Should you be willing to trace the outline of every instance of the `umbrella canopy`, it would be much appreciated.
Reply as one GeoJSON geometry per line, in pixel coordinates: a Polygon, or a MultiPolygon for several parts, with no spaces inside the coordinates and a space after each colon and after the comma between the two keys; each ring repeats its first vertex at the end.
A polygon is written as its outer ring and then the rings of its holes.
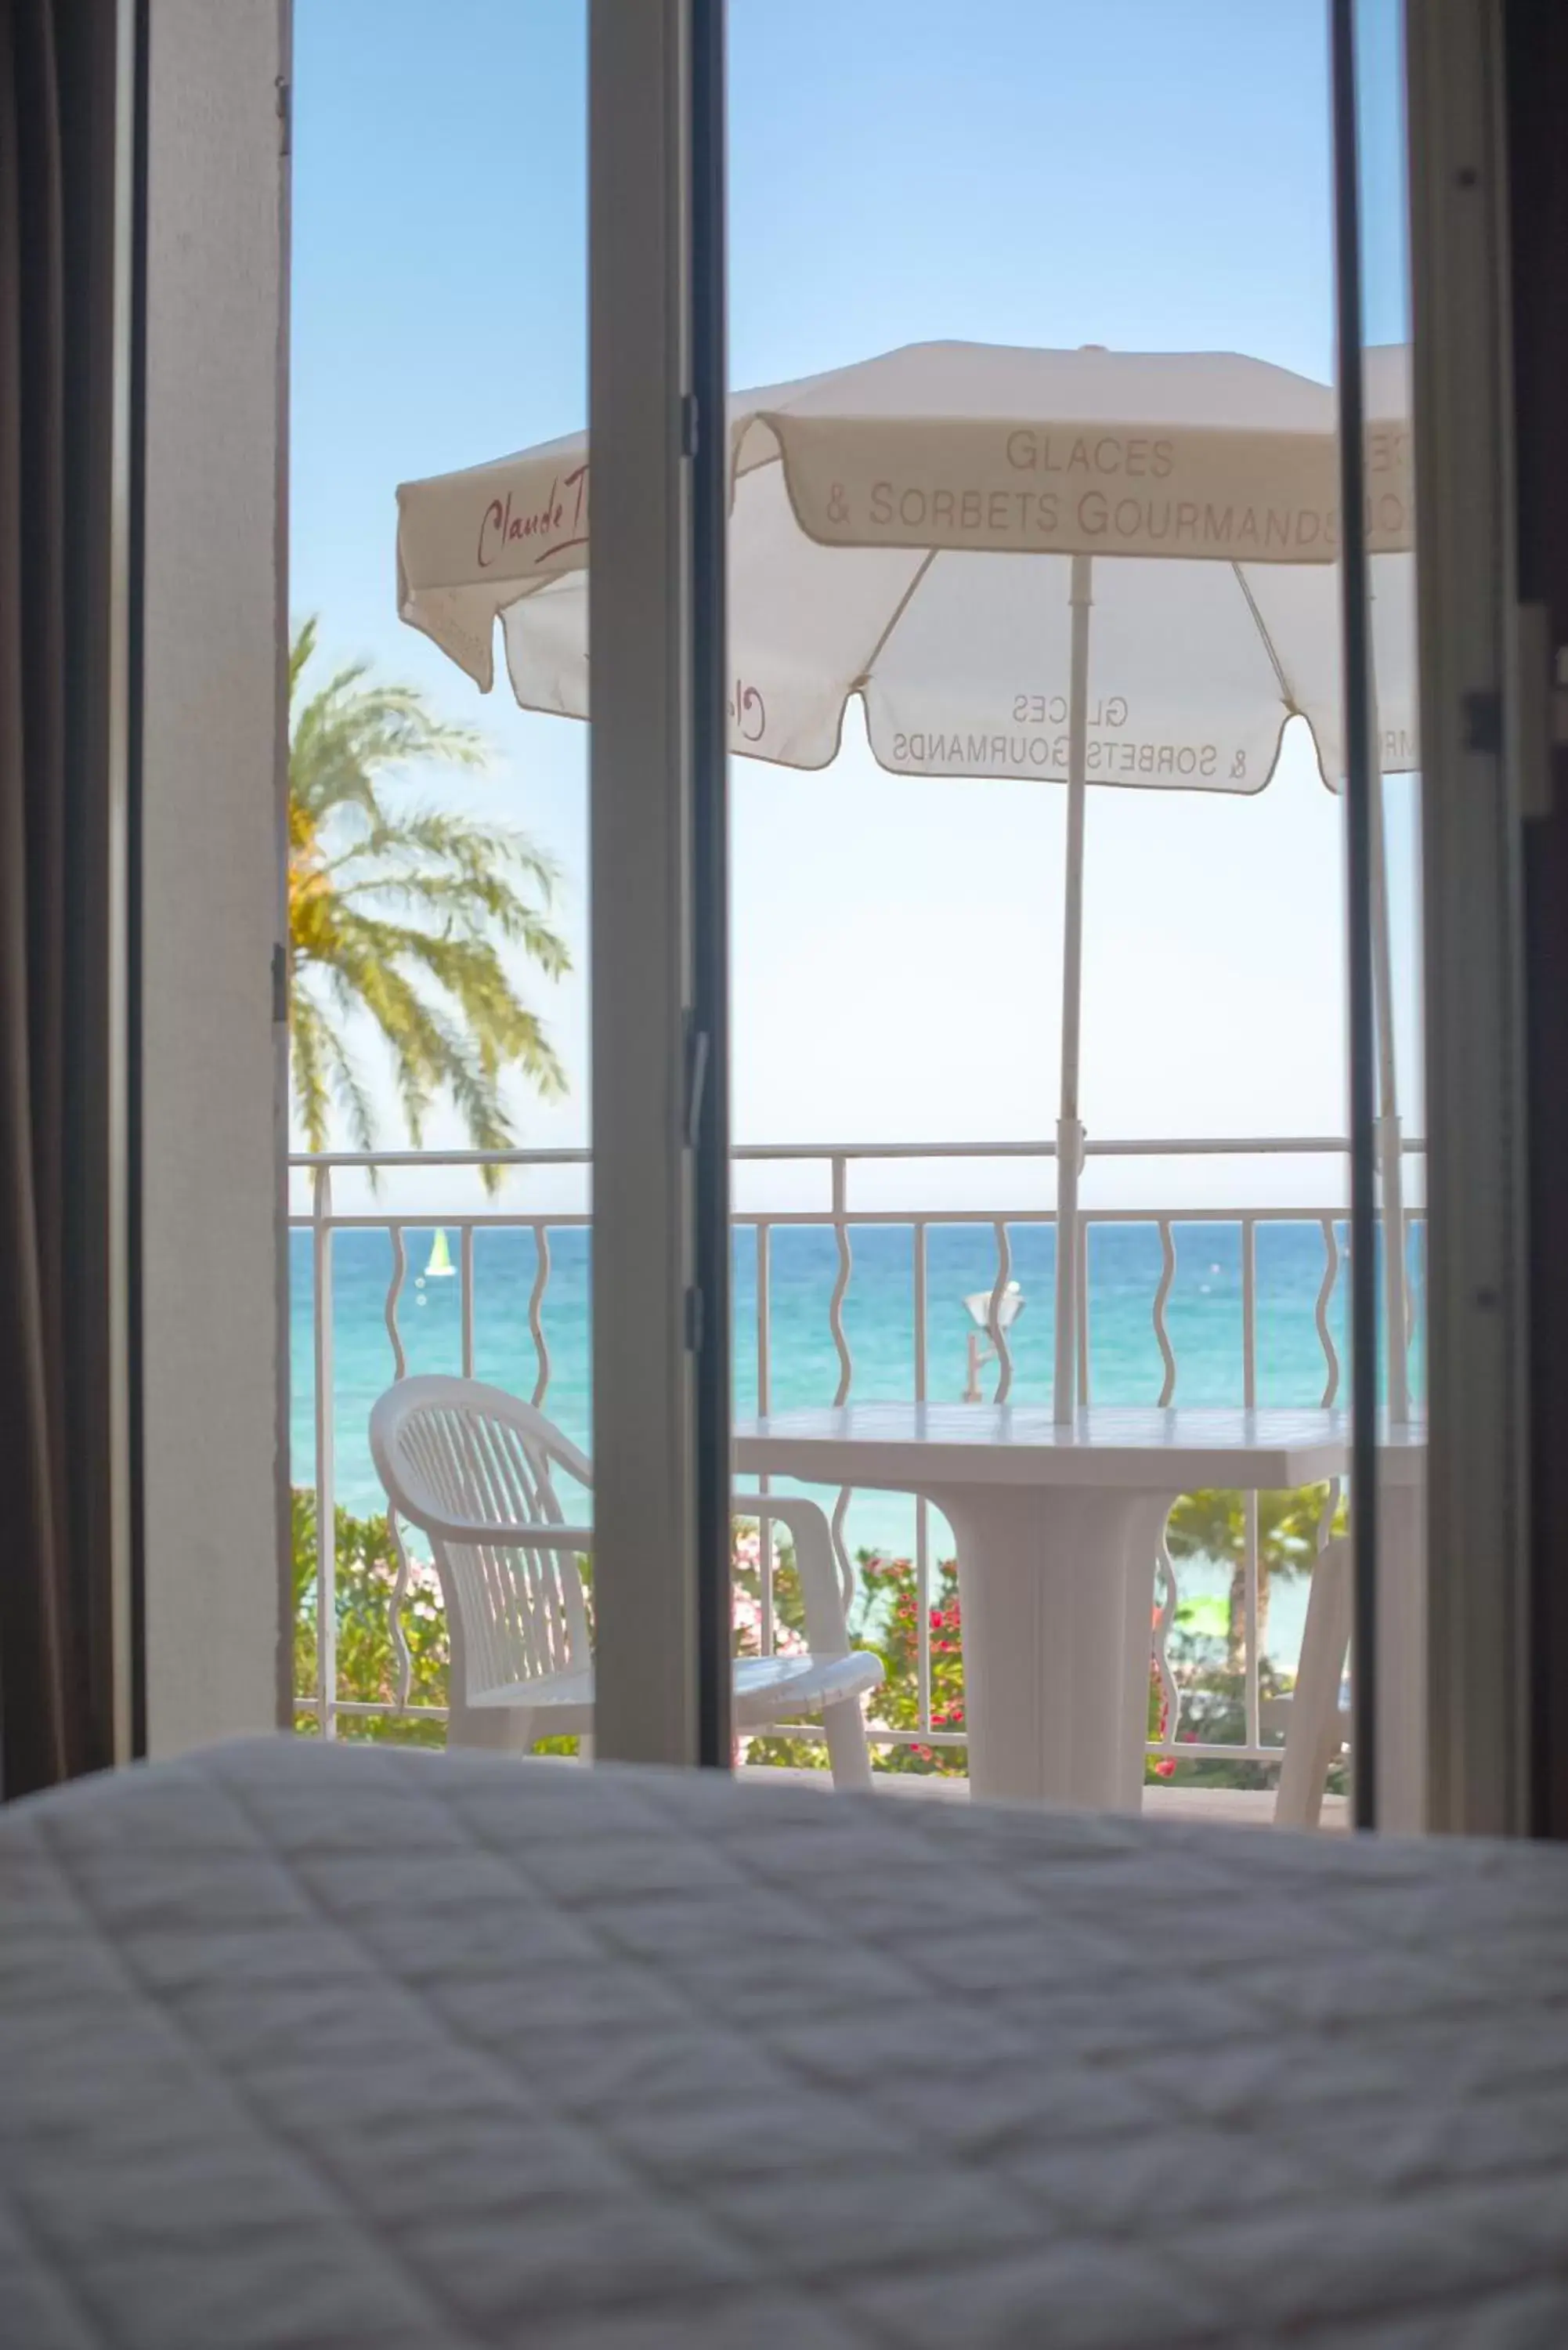
{"type": "MultiPolygon", "coordinates": [[[[1075,1337],[1084,795],[1087,784],[1252,793],[1268,783],[1288,720],[1304,718],[1330,786],[1342,775],[1336,399],[1328,386],[1241,355],[1053,351],[936,342],[731,399],[730,747],[784,765],[820,769],[837,754],[847,701],[861,698],[872,754],[892,773],[1036,778],[1069,787],[1057,1236],[1056,1411],[1071,1416],[1075,1337]]],[[[498,619],[515,698],[527,709],[587,716],[587,575],[591,480],[587,435],[575,435],[494,463],[399,490],[399,610],[489,691],[498,619]]],[[[1367,505],[1380,764],[1386,772],[1415,766],[1412,521],[1407,353],[1389,348],[1367,355],[1367,505]]],[[[1385,1116],[1392,1115],[1392,1014],[1383,987],[1385,1116]]]]}
{"type": "MultiPolygon", "coordinates": [[[[873,754],[892,772],[1067,778],[1071,556],[1116,557],[1096,567],[1088,778],[1096,783],[1254,791],[1267,782],[1285,720],[1299,713],[1312,728],[1325,780],[1341,775],[1336,418],[1329,387],[1243,356],[1033,350],[934,343],[732,399],[731,748],[791,766],[820,769],[837,754],[846,700],[861,696],[873,754]]],[[[498,617],[515,697],[527,708],[585,718],[587,710],[587,583],[590,474],[586,434],[399,490],[399,609],[489,691],[498,617]]],[[[1401,555],[1411,544],[1404,350],[1369,354],[1370,463],[1373,556],[1401,555]]],[[[1374,582],[1386,767],[1414,764],[1409,562],[1376,560],[1374,582]]]]}

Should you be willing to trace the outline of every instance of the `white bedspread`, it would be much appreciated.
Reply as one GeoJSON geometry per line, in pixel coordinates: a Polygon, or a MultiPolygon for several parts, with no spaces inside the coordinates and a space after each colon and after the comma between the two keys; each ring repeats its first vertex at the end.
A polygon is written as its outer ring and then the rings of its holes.
{"type": "Polygon", "coordinates": [[[9,2350],[390,2350],[502,2344],[540,2350],[989,2350],[1209,2345],[1516,2350],[1568,2345],[1568,1853],[1502,1846],[1357,1843],[742,1787],[713,1779],[272,1741],[88,1783],[0,1814],[0,2339],[9,2350]]]}

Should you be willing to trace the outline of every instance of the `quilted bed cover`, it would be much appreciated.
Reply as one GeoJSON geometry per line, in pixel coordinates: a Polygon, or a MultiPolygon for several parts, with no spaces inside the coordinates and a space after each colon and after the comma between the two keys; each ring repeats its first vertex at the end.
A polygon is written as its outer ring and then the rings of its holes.
{"type": "Polygon", "coordinates": [[[392,2350],[499,2344],[546,2350],[983,2350],[1216,2345],[1508,2350],[1568,2345],[1568,1854],[1479,1844],[1354,1842],[734,1785],[722,1778],[321,1745],[277,1739],[88,1782],[0,1814],[0,2342],[22,2350],[392,2350]]]}

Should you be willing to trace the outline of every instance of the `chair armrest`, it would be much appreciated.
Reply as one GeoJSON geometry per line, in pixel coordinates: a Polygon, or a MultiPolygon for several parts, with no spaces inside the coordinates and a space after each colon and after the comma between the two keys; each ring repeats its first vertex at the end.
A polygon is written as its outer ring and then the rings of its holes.
{"type": "Polygon", "coordinates": [[[805,1608],[807,1645],[813,1656],[832,1657],[849,1654],[846,1618],[848,1596],[841,1582],[827,1518],[818,1504],[803,1496],[732,1491],[730,1503],[732,1513],[774,1521],[785,1526],[793,1538],[805,1608]]]}
{"type": "Polygon", "coordinates": [[[423,1511],[417,1516],[401,1507],[395,1513],[433,1540],[461,1547],[488,1547],[591,1554],[595,1539],[592,1527],[515,1521],[489,1522],[443,1518],[423,1511]]]}

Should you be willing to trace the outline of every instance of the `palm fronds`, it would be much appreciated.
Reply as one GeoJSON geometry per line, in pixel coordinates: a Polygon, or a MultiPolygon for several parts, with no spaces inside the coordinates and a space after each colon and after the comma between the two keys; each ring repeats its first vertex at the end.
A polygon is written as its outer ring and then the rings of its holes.
{"type": "Polygon", "coordinates": [[[306,678],[318,648],[314,617],[296,629],[289,665],[291,715],[288,890],[292,1068],[296,1108],[309,1149],[325,1150],[336,1114],[359,1149],[373,1149],[378,1137],[371,1098],[344,1035],[357,1014],[369,1014],[387,1048],[406,1128],[417,1148],[432,1106],[443,1096],[456,1106],[473,1148],[504,1150],[516,1142],[503,1081],[516,1071],[545,1099],[566,1092],[566,1074],[539,1016],[522,1000],[501,949],[516,947],[551,980],[570,970],[570,954],[551,917],[559,879],[553,863],[520,831],[431,806],[401,807],[384,787],[394,772],[437,764],[480,772],[489,760],[481,736],[435,717],[415,688],[373,682],[363,662],[345,666],[307,694],[306,678]]]}

